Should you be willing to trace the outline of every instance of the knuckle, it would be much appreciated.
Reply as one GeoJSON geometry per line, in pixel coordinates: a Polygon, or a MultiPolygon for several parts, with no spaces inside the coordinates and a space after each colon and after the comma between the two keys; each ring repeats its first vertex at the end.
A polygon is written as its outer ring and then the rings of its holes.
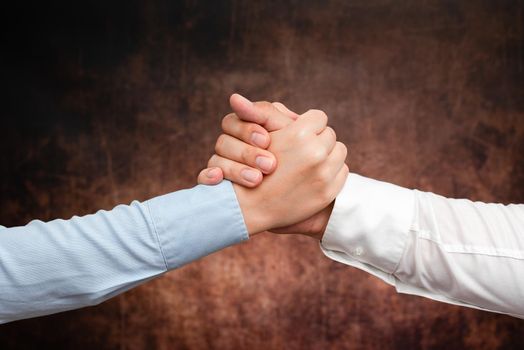
{"type": "Polygon", "coordinates": [[[226,131],[228,128],[233,122],[235,118],[235,115],[232,113],[231,113],[227,115],[222,119],[221,126],[222,130],[226,131]]]}
{"type": "Polygon", "coordinates": [[[326,203],[332,200],[332,192],[329,186],[325,186],[321,188],[318,195],[321,201],[322,201],[325,203],[326,203]]]}
{"type": "Polygon", "coordinates": [[[257,108],[264,110],[272,110],[274,107],[270,102],[266,101],[259,101],[254,103],[257,108]]]}
{"type": "Polygon", "coordinates": [[[337,140],[336,145],[340,150],[342,154],[343,154],[345,158],[346,157],[348,152],[346,145],[344,143],[340,142],[338,142],[337,140]]]}
{"type": "Polygon", "coordinates": [[[320,147],[315,147],[309,153],[310,158],[313,162],[314,164],[318,164],[323,162],[327,157],[327,153],[326,150],[320,147]]]}
{"type": "Polygon", "coordinates": [[[334,129],[328,126],[326,128],[331,135],[331,138],[335,140],[337,139],[337,137],[336,133],[334,129]]]}
{"type": "Polygon", "coordinates": [[[304,128],[301,128],[297,130],[295,134],[296,139],[300,141],[303,141],[309,138],[310,134],[310,132],[304,128]]]}
{"type": "Polygon", "coordinates": [[[218,156],[215,154],[213,154],[208,161],[207,166],[207,167],[211,167],[215,166],[218,162],[218,156]]]}
{"type": "Polygon", "coordinates": [[[254,152],[252,148],[248,146],[246,146],[242,148],[241,153],[241,158],[243,163],[246,164],[250,164],[252,163],[255,156],[254,157],[254,152]]]}
{"type": "Polygon", "coordinates": [[[328,116],[327,115],[324,111],[317,109],[312,109],[308,111],[314,116],[314,117],[324,121],[326,121],[328,120],[328,116]]]}
{"type": "Polygon", "coordinates": [[[291,117],[290,113],[292,112],[282,103],[280,102],[272,102],[273,109],[278,111],[283,114],[288,115],[286,116],[291,117]]]}
{"type": "Polygon", "coordinates": [[[227,137],[227,135],[223,134],[221,134],[217,139],[215,146],[215,152],[220,153],[222,149],[223,150],[227,137]]]}
{"type": "Polygon", "coordinates": [[[321,167],[323,168],[319,169],[317,176],[318,176],[318,180],[326,187],[325,185],[330,183],[331,181],[332,175],[330,169],[326,167],[321,167]]]}

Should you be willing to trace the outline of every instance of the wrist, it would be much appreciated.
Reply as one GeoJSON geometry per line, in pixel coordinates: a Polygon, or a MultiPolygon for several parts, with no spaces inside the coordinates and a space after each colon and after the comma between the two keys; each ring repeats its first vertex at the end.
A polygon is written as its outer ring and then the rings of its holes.
{"type": "Polygon", "coordinates": [[[251,236],[270,229],[268,213],[261,209],[261,205],[260,201],[256,200],[255,195],[252,189],[241,186],[242,185],[232,184],[239,204],[248,233],[251,236]]]}
{"type": "Polygon", "coordinates": [[[309,235],[310,236],[316,239],[321,240],[322,240],[323,237],[327,227],[331,214],[333,210],[335,201],[332,201],[329,206],[322,210],[318,215],[318,217],[312,231],[309,235]]]}

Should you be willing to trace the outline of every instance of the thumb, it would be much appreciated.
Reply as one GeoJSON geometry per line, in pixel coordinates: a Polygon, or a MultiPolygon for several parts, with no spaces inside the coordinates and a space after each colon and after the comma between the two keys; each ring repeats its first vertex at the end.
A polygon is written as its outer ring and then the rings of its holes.
{"type": "Polygon", "coordinates": [[[222,182],[222,181],[224,177],[222,169],[217,167],[211,167],[213,168],[208,168],[204,169],[200,172],[198,176],[197,181],[198,184],[207,185],[216,185],[222,182]]]}
{"type": "Polygon", "coordinates": [[[230,98],[230,105],[233,110],[240,119],[244,121],[258,124],[264,127],[269,132],[281,129],[293,122],[295,120],[284,113],[272,104],[265,101],[253,103],[246,98],[238,94],[233,94],[230,98]]]}

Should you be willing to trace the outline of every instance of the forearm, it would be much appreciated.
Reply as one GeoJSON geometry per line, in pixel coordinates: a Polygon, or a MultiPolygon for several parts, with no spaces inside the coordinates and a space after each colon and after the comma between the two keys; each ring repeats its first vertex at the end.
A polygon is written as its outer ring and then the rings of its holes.
{"type": "Polygon", "coordinates": [[[34,221],[25,226],[0,229],[0,322],[4,322],[62,311],[99,303],[167,271],[176,268],[219,249],[247,238],[242,216],[230,183],[225,182],[217,187],[199,186],[189,190],[176,192],[141,203],[135,201],[130,206],[120,205],[109,211],[100,211],[92,215],[48,222],[34,221]]]}
{"type": "Polygon", "coordinates": [[[0,322],[6,322],[18,319],[32,317],[96,304],[144,280],[165,272],[166,268],[147,205],[134,201],[130,206],[118,206],[110,211],[100,211],[95,214],[82,217],[74,217],[69,220],[56,220],[46,223],[39,221],[33,221],[26,226],[9,228],[0,230],[0,256],[2,271],[0,275],[0,322]]]}
{"type": "Polygon", "coordinates": [[[429,193],[414,191],[351,174],[342,193],[338,197],[322,243],[323,251],[331,258],[367,271],[396,286],[399,292],[419,295],[446,302],[510,314],[520,317],[524,317],[521,301],[524,297],[524,281],[521,273],[524,269],[524,238],[522,232],[524,225],[524,206],[505,206],[492,204],[474,203],[470,201],[449,199],[429,193]]]}
{"type": "Polygon", "coordinates": [[[410,285],[432,293],[437,300],[441,296],[459,304],[513,315],[524,319],[524,230],[524,206],[514,205],[489,204],[460,199],[450,199],[430,193],[416,191],[416,205],[414,222],[406,242],[405,251],[394,274],[403,283],[398,289],[410,293],[410,285]]]}

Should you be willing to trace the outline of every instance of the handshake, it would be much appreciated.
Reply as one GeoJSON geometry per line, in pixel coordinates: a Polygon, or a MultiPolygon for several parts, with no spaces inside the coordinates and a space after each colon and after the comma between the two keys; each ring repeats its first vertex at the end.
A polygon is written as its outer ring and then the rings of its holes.
{"type": "Polygon", "coordinates": [[[91,215],[47,222],[35,220],[24,226],[5,228],[0,225],[0,256],[2,260],[0,307],[0,323],[62,311],[96,304],[152,278],[245,239],[260,232],[299,233],[322,240],[320,247],[325,255],[334,260],[363,270],[394,286],[400,292],[418,295],[450,303],[503,313],[524,318],[524,233],[524,205],[501,205],[451,199],[378,181],[355,174],[348,175],[346,146],[336,140],[336,134],[327,124],[327,116],[319,110],[311,110],[299,116],[279,103],[251,102],[236,93],[229,100],[234,113],[227,115],[222,122],[223,133],[217,140],[214,154],[198,177],[198,182],[204,185],[159,196],[142,203],[135,202],[91,215]],[[232,183],[218,184],[228,178],[232,183]]]}
{"type": "Polygon", "coordinates": [[[208,162],[208,168],[201,171],[198,177],[198,184],[211,185],[219,184],[224,178],[232,182],[244,219],[249,236],[266,231],[278,233],[295,233],[307,235],[320,240],[326,228],[333,206],[335,198],[344,186],[349,171],[345,161],[347,154],[347,148],[343,143],[337,142],[334,130],[327,125],[328,118],[325,113],[319,110],[310,110],[301,115],[294,113],[280,103],[252,102],[237,94],[233,94],[229,100],[233,112],[222,119],[223,134],[218,137],[215,147],[215,153],[208,162]]]}
{"type": "Polygon", "coordinates": [[[159,196],[142,203],[135,202],[91,215],[47,222],[35,220],[24,226],[5,228],[0,225],[0,255],[2,264],[0,306],[0,323],[52,313],[96,304],[152,278],[245,239],[260,232],[299,233],[322,240],[321,249],[331,259],[363,270],[394,286],[400,292],[418,295],[450,303],[503,313],[524,318],[524,205],[501,205],[451,199],[433,194],[409,189],[350,173],[345,162],[347,150],[327,123],[327,116],[320,110],[311,110],[299,116],[279,103],[251,102],[236,93],[229,100],[234,113],[227,115],[222,122],[223,133],[217,140],[214,154],[198,177],[198,182],[204,185],[159,196]],[[225,178],[233,183],[219,184],[225,178]]]}

